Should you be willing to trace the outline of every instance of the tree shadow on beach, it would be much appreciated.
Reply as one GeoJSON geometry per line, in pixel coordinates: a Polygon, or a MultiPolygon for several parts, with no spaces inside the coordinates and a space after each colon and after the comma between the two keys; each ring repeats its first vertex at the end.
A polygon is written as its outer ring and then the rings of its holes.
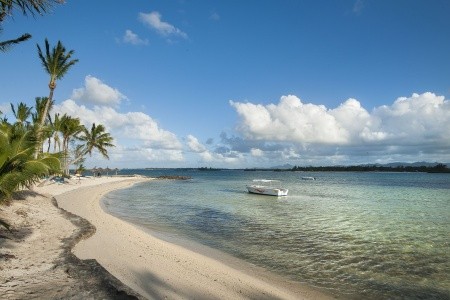
{"type": "MultiPolygon", "coordinates": [[[[0,228],[0,261],[7,260],[16,257],[12,254],[4,253],[4,250],[10,250],[14,253],[14,249],[29,236],[33,234],[34,229],[32,227],[25,224],[18,226],[12,226],[8,229],[4,228],[0,228]]],[[[5,221],[10,222],[7,218],[5,221]]],[[[27,213],[23,212],[25,214],[27,213]]]]}
{"type": "Polygon", "coordinates": [[[182,290],[174,288],[174,287],[166,282],[157,275],[150,272],[140,273],[138,272],[138,277],[141,281],[141,286],[143,290],[147,293],[150,299],[173,299],[177,298],[184,299],[208,299],[215,298],[210,295],[205,295],[195,290],[195,286],[191,289],[187,290],[182,290]]]}
{"type": "Polygon", "coordinates": [[[23,191],[18,191],[12,194],[11,200],[16,201],[21,201],[25,200],[30,197],[32,198],[41,197],[46,197],[46,196],[37,192],[33,190],[21,190],[23,191]]]}
{"type": "MultiPolygon", "coordinates": [[[[132,272],[136,273],[141,282],[141,287],[148,295],[150,299],[219,299],[223,296],[224,290],[220,291],[219,290],[212,292],[205,292],[204,288],[193,286],[191,288],[182,290],[173,286],[165,281],[159,276],[150,272],[132,272]]],[[[268,300],[280,299],[272,294],[259,293],[249,294],[249,291],[239,291],[242,296],[237,298],[268,300]]],[[[230,288],[224,285],[225,289],[230,288]]],[[[232,295],[228,295],[228,297],[232,297],[232,295]]]]}
{"type": "MultiPolygon", "coordinates": [[[[2,214],[0,218],[9,225],[9,228],[4,227],[0,227],[0,249],[13,248],[12,242],[18,243],[24,240],[33,233],[33,227],[28,224],[27,220],[28,214],[25,209],[18,208],[14,213],[6,216],[2,214]],[[22,218],[21,222],[17,223],[17,218],[22,218]]],[[[24,201],[31,198],[36,198],[47,197],[33,190],[21,190],[13,193],[10,200],[5,204],[6,206],[10,205],[15,201],[24,201]]],[[[9,255],[2,255],[0,252],[0,259],[5,257],[9,257],[9,255]]]]}
{"type": "MultiPolygon", "coordinates": [[[[4,227],[0,227],[0,251],[6,249],[12,249],[16,247],[18,243],[23,241],[34,232],[33,227],[28,224],[27,220],[28,214],[26,209],[19,208],[7,215],[1,214],[0,218],[9,225],[9,228],[4,227]],[[20,222],[16,222],[20,218],[20,222]]],[[[36,192],[31,190],[24,190],[13,193],[10,200],[5,204],[6,206],[10,205],[15,201],[23,201],[30,198],[46,197],[36,192]]],[[[5,254],[0,252],[0,259],[6,259],[13,258],[13,255],[5,254]]]]}

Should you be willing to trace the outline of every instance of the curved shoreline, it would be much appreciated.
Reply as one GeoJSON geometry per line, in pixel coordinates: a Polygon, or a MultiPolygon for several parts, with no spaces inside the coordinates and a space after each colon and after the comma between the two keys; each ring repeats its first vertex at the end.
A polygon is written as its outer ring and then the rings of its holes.
{"type": "Polygon", "coordinates": [[[202,249],[181,246],[157,237],[149,231],[110,215],[101,208],[101,197],[114,190],[124,188],[150,179],[139,177],[109,177],[74,181],[63,184],[52,184],[36,187],[34,191],[23,193],[22,200],[14,201],[11,206],[0,208],[0,215],[10,222],[14,228],[12,233],[2,233],[0,240],[0,299],[164,299],[333,299],[321,292],[295,282],[291,282],[238,259],[226,259],[219,251],[214,255],[202,249]]]}
{"type": "MultiPolygon", "coordinates": [[[[16,194],[15,199],[9,205],[0,207],[0,216],[11,225],[11,232],[0,228],[0,299],[143,299],[143,297],[117,279],[95,260],[81,260],[72,253],[72,249],[79,241],[92,235],[95,231],[95,227],[86,220],[59,207],[54,196],[68,190],[76,189],[81,186],[73,180],[65,184],[50,184],[43,187],[36,187],[31,191],[26,190],[16,194]]],[[[99,184],[103,181],[88,181],[85,185],[99,184]]],[[[109,179],[112,181],[121,179],[109,179]]]]}
{"type": "Polygon", "coordinates": [[[310,288],[291,282],[272,281],[270,277],[264,276],[250,275],[252,270],[243,271],[210,257],[157,238],[140,228],[106,213],[102,208],[100,203],[103,196],[114,190],[127,187],[146,179],[131,179],[111,183],[82,188],[55,197],[62,208],[85,219],[94,225],[97,229],[96,233],[87,240],[83,240],[74,247],[73,252],[81,259],[94,259],[112,274],[125,284],[145,297],[151,299],[157,298],[184,299],[188,298],[213,299],[329,299],[330,297],[310,288]]]}

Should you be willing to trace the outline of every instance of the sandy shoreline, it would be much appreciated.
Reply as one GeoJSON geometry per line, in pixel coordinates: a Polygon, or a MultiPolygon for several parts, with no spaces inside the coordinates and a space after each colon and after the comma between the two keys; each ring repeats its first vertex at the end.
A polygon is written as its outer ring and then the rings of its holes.
{"type": "MultiPolygon", "coordinates": [[[[77,257],[83,260],[94,259],[119,280],[145,298],[152,299],[327,299],[327,296],[316,291],[292,282],[277,280],[271,277],[252,274],[250,269],[242,270],[201,254],[157,238],[133,225],[112,216],[104,212],[100,205],[100,198],[112,190],[126,187],[146,179],[138,178],[103,178],[84,180],[78,185],[45,186],[37,189],[41,193],[49,193],[55,197],[60,207],[87,220],[96,228],[95,234],[88,239],[81,241],[74,247],[73,251],[77,257]]],[[[5,285],[11,290],[11,278],[1,278],[0,295],[4,294],[5,285]]],[[[63,229],[70,232],[76,230],[73,225],[63,229]]],[[[9,277],[14,277],[11,269],[7,268],[9,277]]],[[[16,259],[11,259],[6,263],[12,263],[16,259]]],[[[57,227],[64,228],[60,223],[57,227]]]]}

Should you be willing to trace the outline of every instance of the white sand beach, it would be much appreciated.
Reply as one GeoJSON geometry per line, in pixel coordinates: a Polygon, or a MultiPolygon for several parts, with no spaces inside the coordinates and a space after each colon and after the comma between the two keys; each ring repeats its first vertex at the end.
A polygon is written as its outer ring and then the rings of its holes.
{"type": "Polygon", "coordinates": [[[13,202],[11,206],[3,207],[0,215],[27,215],[14,221],[13,226],[28,225],[33,233],[20,240],[8,240],[1,246],[3,255],[7,254],[11,255],[1,267],[0,298],[11,299],[26,299],[46,295],[50,298],[78,298],[70,290],[73,278],[65,275],[63,270],[53,267],[61,253],[60,248],[65,236],[72,234],[76,227],[62,215],[59,209],[51,205],[50,197],[54,196],[60,207],[89,221],[96,229],[95,235],[78,243],[72,251],[82,260],[95,259],[109,272],[123,283],[146,299],[330,299],[330,297],[317,291],[293,282],[286,281],[267,272],[254,273],[256,268],[247,268],[244,262],[240,268],[157,238],[137,227],[104,212],[100,204],[101,197],[113,190],[126,187],[148,179],[136,177],[105,177],[84,179],[79,183],[73,181],[68,184],[54,184],[36,188],[35,191],[47,197],[28,196],[26,200],[13,202]],[[38,294],[41,284],[47,287],[46,294],[38,294]]]}

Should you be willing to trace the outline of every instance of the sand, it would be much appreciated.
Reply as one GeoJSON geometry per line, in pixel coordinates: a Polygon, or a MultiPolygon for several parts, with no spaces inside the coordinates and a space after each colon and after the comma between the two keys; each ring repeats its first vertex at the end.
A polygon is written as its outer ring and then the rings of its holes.
{"type": "Polygon", "coordinates": [[[246,263],[238,264],[230,264],[195,251],[159,239],[138,227],[105,213],[100,204],[101,197],[112,190],[124,188],[147,179],[140,178],[110,177],[109,178],[83,179],[81,183],[55,184],[38,187],[33,191],[42,195],[31,194],[27,196],[26,200],[14,201],[13,205],[1,208],[0,215],[14,220],[13,225],[18,228],[25,228],[22,233],[8,239],[0,239],[1,264],[0,269],[0,298],[15,299],[45,298],[50,299],[100,299],[130,298],[155,299],[330,299],[326,295],[297,283],[287,281],[263,271],[254,273],[257,268],[250,268],[246,263]],[[95,233],[87,239],[76,237],[82,226],[86,236],[91,223],[95,228],[95,233]],[[85,225],[74,224],[73,219],[78,216],[88,221],[85,225]],[[82,268],[84,276],[80,276],[77,265],[82,265],[89,261],[92,266],[82,268]],[[71,248],[76,257],[67,263],[68,253],[71,248]],[[52,204],[52,196],[56,199],[57,205],[69,213],[64,213],[52,204]]]}

